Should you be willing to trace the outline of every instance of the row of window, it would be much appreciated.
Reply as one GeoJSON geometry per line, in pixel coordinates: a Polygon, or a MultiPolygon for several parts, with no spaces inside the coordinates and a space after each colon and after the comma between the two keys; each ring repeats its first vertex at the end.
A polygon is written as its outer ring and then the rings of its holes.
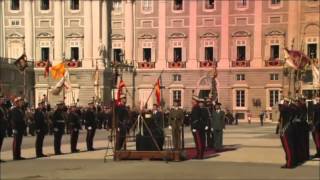
{"type": "MultiPolygon", "coordinates": [[[[40,0],[40,10],[49,10],[50,8],[50,0],[40,0]]],[[[16,10],[20,10],[20,4],[21,0],[11,0],[11,4],[10,9],[14,11],[16,10]]],[[[70,0],[70,9],[73,10],[79,10],[79,0],[70,0]]]]}
{"type": "MultiPolygon", "coordinates": [[[[246,77],[245,79],[245,74],[236,74],[235,80],[236,79],[238,81],[245,81],[246,77]]],[[[279,80],[279,74],[273,73],[272,73],[271,72],[270,77],[269,79],[273,81],[279,80]]]]}
{"type": "MultiPolygon", "coordinates": [[[[40,49],[41,57],[40,57],[42,61],[46,61],[50,59],[50,48],[48,47],[41,47],[40,49]]],[[[77,60],[75,61],[79,60],[79,47],[70,47],[70,60],[77,60]]],[[[68,56],[67,58],[69,58],[68,56]]]]}

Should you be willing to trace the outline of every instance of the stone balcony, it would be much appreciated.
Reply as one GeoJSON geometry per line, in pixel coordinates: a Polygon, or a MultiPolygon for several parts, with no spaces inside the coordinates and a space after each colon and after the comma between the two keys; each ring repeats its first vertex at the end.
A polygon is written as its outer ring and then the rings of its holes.
{"type": "Polygon", "coordinates": [[[236,60],[232,61],[232,67],[250,67],[250,61],[248,60],[236,60]]]}
{"type": "Polygon", "coordinates": [[[203,61],[199,61],[199,67],[202,68],[212,68],[216,66],[216,65],[215,61],[205,60],[203,61]]]}
{"type": "Polygon", "coordinates": [[[141,69],[151,69],[155,68],[155,62],[138,62],[138,68],[141,69]]]}
{"type": "MultiPolygon", "coordinates": [[[[81,61],[74,61],[70,60],[66,60],[64,61],[65,67],[70,68],[78,68],[82,66],[82,65],[81,61]]],[[[47,64],[46,61],[36,61],[35,63],[35,67],[38,68],[45,68],[46,64],[47,64]]]]}
{"type": "Polygon", "coordinates": [[[180,62],[182,61],[178,62],[168,62],[168,68],[186,68],[186,62],[180,62]]]}
{"type": "Polygon", "coordinates": [[[282,66],[283,63],[282,63],[280,59],[276,58],[275,59],[271,58],[267,60],[265,60],[265,66],[268,67],[282,66]]]}

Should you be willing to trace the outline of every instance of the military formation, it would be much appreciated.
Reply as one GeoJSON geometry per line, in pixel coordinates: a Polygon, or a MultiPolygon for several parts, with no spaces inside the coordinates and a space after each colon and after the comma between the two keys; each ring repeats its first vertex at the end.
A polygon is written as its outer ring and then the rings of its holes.
{"type": "Polygon", "coordinates": [[[306,161],[310,159],[309,142],[309,133],[311,129],[314,142],[316,144],[316,148],[317,152],[314,156],[316,158],[320,158],[320,98],[318,97],[311,101],[306,101],[306,99],[302,97],[296,99],[292,99],[284,98],[282,102],[279,105],[280,116],[279,121],[279,129],[281,142],[286,156],[286,164],[283,165],[282,168],[293,168],[304,163],[306,161]]]}

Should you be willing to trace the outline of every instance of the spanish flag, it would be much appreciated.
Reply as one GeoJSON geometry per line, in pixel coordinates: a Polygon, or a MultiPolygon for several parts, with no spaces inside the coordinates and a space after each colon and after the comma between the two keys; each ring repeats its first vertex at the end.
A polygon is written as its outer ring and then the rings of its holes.
{"type": "Polygon", "coordinates": [[[123,80],[121,79],[118,85],[117,100],[118,101],[120,101],[120,96],[122,93],[122,89],[126,86],[123,80]]]}
{"type": "Polygon", "coordinates": [[[59,79],[63,77],[64,77],[65,71],[65,67],[63,62],[61,63],[60,63],[56,65],[51,68],[51,75],[53,79],[59,79]]]}
{"type": "Polygon", "coordinates": [[[160,106],[161,100],[161,88],[160,83],[160,79],[159,77],[155,86],[155,94],[158,106],[160,106]]]}

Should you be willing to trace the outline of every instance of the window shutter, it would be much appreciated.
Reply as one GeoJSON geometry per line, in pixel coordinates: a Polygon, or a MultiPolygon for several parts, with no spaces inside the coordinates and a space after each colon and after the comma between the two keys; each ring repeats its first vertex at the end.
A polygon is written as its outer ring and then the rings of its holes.
{"type": "Polygon", "coordinates": [[[156,62],[156,49],[157,48],[153,47],[151,49],[151,62],[156,62]]]}
{"type": "Polygon", "coordinates": [[[269,41],[266,43],[265,51],[265,55],[263,56],[265,56],[265,60],[269,60],[269,59],[271,56],[271,46],[270,48],[271,45],[269,41]]]}
{"type": "Polygon", "coordinates": [[[246,44],[246,60],[250,60],[250,44],[248,44],[250,43],[246,44]]]}
{"type": "Polygon", "coordinates": [[[182,47],[182,61],[185,62],[186,62],[187,58],[186,47],[182,47]]]}
{"type": "Polygon", "coordinates": [[[216,60],[218,60],[218,55],[217,51],[218,53],[218,48],[217,47],[213,47],[213,56],[214,60],[218,61],[216,60]]]}
{"type": "Polygon", "coordinates": [[[138,49],[138,62],[143,62],[144,61],[143,56],[143,47],[140,46],[138,49]]]}
{"type": "Polygon", "coordinates": [[[203,45],[202,44],[201,42],[200,49],[199,61],[201,61],[205,60],[205,49],[203,45]]]}
{"type": "Polygon", "coordinates": [[[173,62],[173,46],[170,45],[168,51],[168,60],[166,61],[170,62],[173,62]]]}

